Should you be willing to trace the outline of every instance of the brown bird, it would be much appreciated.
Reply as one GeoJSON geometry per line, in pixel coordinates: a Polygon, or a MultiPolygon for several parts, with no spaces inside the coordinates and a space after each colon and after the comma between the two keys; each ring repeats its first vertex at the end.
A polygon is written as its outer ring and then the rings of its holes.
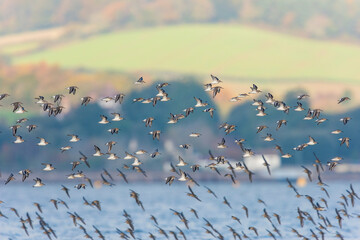
{"type": "Polygon", "coordinates": [[[279,120],[275,123],[277,123],[276,131],[277,130],[283,125],[287,125],[287,120],[279,120]]]}
{"type": "Polygon", "coordinates": [[[13,176],[12,172],[5,182],[5,185],[9,183],[10,181],[15,180],[14,175],[13,176]]]}
{"type": "Polygon", "coordinates": [[[76,86],[71,86],[66,88],[69,90],[69,94],[71,94],[75,95],[77,90],[78,89],[80,89],[76,86]]]}
{"type": "Polygon", "coordinates": [[[229,177],[233,183],[233,184],[237,184],[236,183],[234,176],[231,174],[228,173],[223,176],[225,177],[229,177]]]}
{"type": "Polygon", "coordinates": [[[338,104],[342,103],[343,102],[351,100],[349,97],[342,97],[342,98],[338,100],[338,104]]]}
{"type": "Polygon", "coordinates": [[[82,100],[81,105],[87,106],[87,105],[92,99],[92,97],[88,96],[84,96],[86,97],[82,97],[81,100],[82,100]]]}
{"type": "Polygon", "coordinates": [[[345,126],[351,119],[350,117],[349,117],[344,117],[340,119],[341,123],[342,121],[345,126]]]}
{"type": "Polygon", "coordinates": [[[347,147],[348,149],[349,147],[350,138],[348,137],[345,137],[337,139],[340,141],[340,146],[344,144],[344,142],[347,147]]]}
{"type": "Polygon", "coordinates": [[[222,202],[229,207],[231,210],[232,208],[230,204],[227,200],[225,196],[223,198],[224,201],[222,202]]]}
{"type": "Polygon", "coordinates": [[[195,194],[190,186],[188,186],[188,188],[190,192],[191,193],[187,193],[187,197],[188,196],[192,197],[201,202],[201,201],[196,194],[195,194]]]}
{"type": "Polygon", "coordinates": [[[70,199],[70,197],[69,191],[71,191],[66,187],[64,185],[60,185],[62,186],[61,190],[63,190],[70,199]]]}
{"type": "Polygon", "coordinates": [[[251,225],[248,229],[253,231],[256,235],[257,236],[258,236],[258,232],[256,228],[252,226],[251,225]]]}
{"type": "Polygon", "coordinates": [[[266,160],[263,154],[262,157],[264,161],[263,165],[266,167],[269,174],[270,175],[271,175],[270,166],[270,165],[266,160]]]}
{"type": "Polygon", "coordinates": [[[307,174],[308,178],[310,181],[311,183],[312,181],[311,175],[312,173],[310,170],[303,166],[300,166],[304,169],[303,173],[304,172],[307,174]]]}
{"type": "Polygon", "coordinates": [[[175,179],[175,176],[170,176],[165,179],[165,184],[169,184],[169,186],[172,184],[175,179]]]}

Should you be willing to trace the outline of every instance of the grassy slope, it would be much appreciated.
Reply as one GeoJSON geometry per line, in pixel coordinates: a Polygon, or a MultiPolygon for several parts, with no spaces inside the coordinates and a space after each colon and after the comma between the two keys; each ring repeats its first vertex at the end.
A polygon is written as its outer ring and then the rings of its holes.
{"type": "Polygon", "coordinates": [[[10,55],[17,54],[31,50],[36,49],[34,48],[38,47],[38,43],[34,42],[27,42],[25,43],[19,43],[15,44],[0,48],[0,54],[10,55]]]}
{"type": "Polygon", "coordinates": [[[184,25],[180,26],[164,27],[126,31],[95,36],[88,39],[69,43],[25,56],[15,58],[13,63],[23,63],[45,61],[58,64],[65,67],[83,67],[99,70],[140,71],[165,71],[195,74],[205,74],[214,73],[222,76],[264,79],[321,79],[353,82],[360,79],[360,71],[358,67],[360,60],[360,46],[346,44],[305,39],[239,25],[184,25]]]}

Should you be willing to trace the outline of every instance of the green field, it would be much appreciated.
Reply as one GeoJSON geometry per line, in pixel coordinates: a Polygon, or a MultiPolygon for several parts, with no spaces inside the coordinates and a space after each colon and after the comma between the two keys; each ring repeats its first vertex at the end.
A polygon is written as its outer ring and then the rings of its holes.
{"type": "Polygon", "coordinates": [[[4,47],[0,49],[0,54],[10,55],[17,54],[27,51],[35,49],[39,45],[35,42],[26,42],[28,43],[24,43],[16,44],[4,47]]]}
{"type": "Polygon", "coordinates": [[[329,80],[337,82],[360,82],[360,46],[338,42],[323,41],[307,39],[241,25],[181,25],[176,26],[129,30],[94,36],[86,39],[69,42],[34,53],[12,58],[15,64],[44,61],[57,64],[67,68],[87,68],[97,70],[111,70],[127,72],[173,72],[187,74],[209,75],[211,73],[224,77],[233,77],[252,78],[268,80],[276,79],[297,81],[301,79],[314,80],[329,80]]]}

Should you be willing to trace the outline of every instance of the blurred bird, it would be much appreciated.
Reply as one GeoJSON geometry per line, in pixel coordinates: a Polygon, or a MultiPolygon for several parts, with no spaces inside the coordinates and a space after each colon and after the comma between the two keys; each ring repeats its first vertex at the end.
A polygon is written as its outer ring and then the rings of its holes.
{"type": "Polygon", "coordinates": [[[135,83],[137,85],[144,84],[145,82],[143,78],[144,77],[140,77],[135,83]]]}

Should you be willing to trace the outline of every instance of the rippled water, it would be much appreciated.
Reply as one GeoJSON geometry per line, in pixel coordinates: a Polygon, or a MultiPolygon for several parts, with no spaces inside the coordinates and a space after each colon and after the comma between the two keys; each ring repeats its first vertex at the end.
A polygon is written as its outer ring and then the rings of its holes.
{"type": "MultiPolygon", "coordinates": [[[[233,239],[232,233],[228,229],[227,225],[231,226],[239,233],[243,232],[252,239],[272,239],[265,229],[272,230],[273,226],[262,216],[264,207],[272,217],[273,224],[281,231],[283,239],[298,239],[295,234],[291,232],[291,228],[297,229],[299,233],[311,239],[310,228],[317,234],[315,227],[311,222],[307,221],[302,229],[297,218],[297,207],[304,211],[308,211],[317,223],[322,223],[308,201],[304,197],[296,198],[294,192],[288,187],[286,182],[276,182],[245,184],[234,187],[227,183],[218,183],[208,182],[199,187],[193,185],[193,189],[202,201],[200,202],[186,195],[188,191],[187,186],[180,183],[175,183],[171,186],[160,184],[139,183],[126,185],[118,182],[116,186],[96,189],[77,190],[69,186],[71,198],[69,199],[64,192],[60,190],[62,184],[48,184],[42,188],[33,188],[29,185],[11,184],[0,187],[0,200],[5,201],[0,206],[0,211],[9,218],[0,218],[0,239],[47,239],[42,232],[35,214],[37,210],[33,202],[41,203],[43,210],[42,217],[55,231],[59,239],[84,239],[82,230],[74,226],[68,212],[76,212],[85,219],[87,232],[95,239],[99,239],[92,226],[95,225],[107,239],[119,239],[116,228],[125,231],[128,227],[122,214],[124,209],[130,214],[134,224],[136,238],[147,239],[150,231],[159,239],[165,239],[164,235],[160,235],[153,221],[150,220],[150,215],[154,215],[157,219],[160,227],[168,232],[172,231],[177,232],[176,225],[183,230],[188,239],[213,239],[211,235],[207,234],[203,228],[205,224],[204,218],[210,221],[217,230],[227,239],[233,239]],[[15,207],[21,217],[26,218],[27,211],[34,220],[34,229],[28,228],[29,238],[21,228],[21,224],[18,217],[8,208],[15,207]],[[130,196],[130,189],[138,192],[145,208],[144,212],[130,196]],[[83,195],[88,201],[97,200],[101,201],[102,211],[98,211],[95,207],[83,205],[83,195]],[[189,221],[189,228],[188,230],[175,214],[169,208],[182,212],[189,221]],[[59,198],[67,202],[69,209],[60,204],[58,211],[49,200],[59,198]],[[208,193],[204,186],[211,188],[218,195],[218,199],[208,193]],[[258,229],[259,238],[250,230],[248,226],[254,226],[258,229]],[[275,212],[281,216],[281,226],[272,215],[275,212]],[[190,212],[190,208],[197,209],[199,216],[199,220],[190,212]],[[249,218],[246,218],[242,203],[249,208],[249,218]],[[224,195],[231,205],[232,209],[222,203],[224,195]],[[230,218],[234,215],[240,218],[242,225],[230,218]],[[258,202],[259,198],[265,201],[266,205],[258,202]]],[[[339,229],[335,215],[335,207],[342,208],[337,202],[341,201],[340,197],[349,187],[349,183],[339,182],[331,182],[329,187],[330,199],[314,184],[298,189],[301,194],[311,195],[317,201],[322,197],[328,200],[329,209],[321,213],[328,218],[334,227],[328,228],[329,232],[326,232],[325,239],[336,239],[336,230],[343,235],[345,239],[360,239],[360,218],[354,217],[344,217],[343,228],[339,229]]],[[[347,206],[349,214],[360,213],[360,200],[355,200],[355,207],[347,206]]],[[[353,183],[355,190],[360,193],[360,183],[353,183]]],[[[174,239],[170,234],[169,238],[174,239]]]]}

